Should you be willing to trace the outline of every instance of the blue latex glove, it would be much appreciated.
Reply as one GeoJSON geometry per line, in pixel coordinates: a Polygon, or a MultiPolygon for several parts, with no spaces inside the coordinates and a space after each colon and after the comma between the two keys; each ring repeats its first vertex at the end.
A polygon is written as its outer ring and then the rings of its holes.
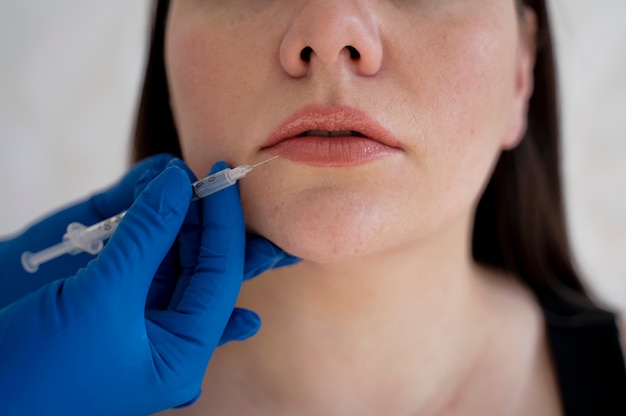
{"type": "Polygon", "coordinates": [[[138,193],[165,168],[173,156],[164,154],[146,159],[133,167],[120,182],[108,190],[54,214],[34,225],[22,234],[11,240],[0,242],[0,262],[2,269],[0,276],[0,309],[8,304],[54,280],[74,275],[78,269],[86,265],[88,261],[93,259],[93,255],[83,253],[76,255],[65,255],[41,265],[40,269],[35,274],[27,273],[22,266],[20,260],[23,251],[36,252],[60,242],[69,224],[73,222],[79,222],[87,226],[91,225],[118,214],[130,207],[138,193]]]}
{"type": "MultiPolygon", "coordinates": [[[[175,308],[195,271],[198,264],[204,229],[203,225],[204,209],[202,204],[192,203],[189,209],[176,241],[168,254],[161,264],[152,282],[147,299],[147,308],[160,310],[167,308],[175,308]]],[[[247,280],[269,269],[292,265],[300,260],[289,255],[266,239],[258,236],[246,235],[245,259],[243,280],[247,280]]],[[[231,317],[231,323],[241,321],[243,325],[229,325],[226,330],[226,334],[219,344],[235,339],[244,339],[256,332],[260,322],[257,316],[249,311],[243,311],[236,309],[231,317]],[[253,333],[249,333],[253,325],[253,333]],[[242,333],[244,338],[239,338],[242,333]]],[[[175,164],[186,171],[192,183],[198,179],[182,161],[176,161],[175,164]]],[[[210,173],[214,173],[229,167],[223,162],[218,162],[213,167],[210,173]]]]}
{"type": "Polygon", "coordinates": [[[237,186],[233,186],[194,203],[199,205],[199,212],[188,211],[191,197],[190,177],[180,167],[182,162],[174,161],[139,196],[100,255],[74,276],[54,281],[0,310],[0,409],[6,415],[56,414],[70,415],[144,415],[190,402],[198,396],[207,364],[216,346],[231,339],[243,339],[255,333],[259,324],[257,316],[252,312],[234,308],[242,281],[271,267],[297,261],[263,239],[252,239],[246,248],[246,235],[237,186]],[[201,230],[198,235],[186,228],[185,219],[192,224],[198,221],[201,230]],[[168,306],[157,310],[155,305],[166,302],[168,306]]]}

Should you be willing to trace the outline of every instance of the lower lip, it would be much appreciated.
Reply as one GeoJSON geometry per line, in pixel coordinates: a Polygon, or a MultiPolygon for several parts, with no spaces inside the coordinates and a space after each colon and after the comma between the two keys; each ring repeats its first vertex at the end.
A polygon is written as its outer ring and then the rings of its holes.
{"type": "Polygon", "coordinates": [[[360,165],[399,153],[400,149],[392,147],[371,139],[351,136],[341,137],[327,137],[307,136],[286,139],[264,150],[295,162],[318,167],[343,167],[360,165]]]}

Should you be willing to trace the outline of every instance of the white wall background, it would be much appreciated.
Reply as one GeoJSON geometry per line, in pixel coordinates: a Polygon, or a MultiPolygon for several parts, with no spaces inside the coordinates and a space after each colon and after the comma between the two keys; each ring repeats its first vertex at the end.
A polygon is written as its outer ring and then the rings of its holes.
{"type": "MultiPolygon", "coordinates": [[[[105,2],[77,0],[24,0],[0,2],[0,236],[12,234],[51,210],[112,183],[123,173],[128,157],[128,144],[144,63],[150,0],[129,1],[111,0],[105,2]]],[[[622,0],[550,0],[556,32],[562,80],[566,193],[572,237],[581,268],[600,298],[626,312],[626,24],[626,2],[622,0]]]]}

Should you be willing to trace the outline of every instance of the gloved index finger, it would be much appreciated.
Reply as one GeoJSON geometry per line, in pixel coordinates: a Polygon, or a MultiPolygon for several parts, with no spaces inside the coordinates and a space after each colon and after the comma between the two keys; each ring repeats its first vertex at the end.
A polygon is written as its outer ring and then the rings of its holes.
{"type": "Polygon", "coordinates": [[[249,235],[247,238],[245,255],[244,280],[248,280],[270,269],[278,268],[296,264],[300,262],[300,259],[287,253],[279,247],[263,237],[249,235]]]}
{"type": "MultiPolygon", "coordinates": [[[[95,221],[99,221],[108,218],[128,209],[148,183],[158,176],[168,165],[175,156],[168,154],[159,154],[143,160],[134,165],[124,176],[120,181],[107,190],[94,196],[88,201],[92,210],[96,215],[95,221]]],[[[79,221],[78,218],[73,221],[79,221]]]]}

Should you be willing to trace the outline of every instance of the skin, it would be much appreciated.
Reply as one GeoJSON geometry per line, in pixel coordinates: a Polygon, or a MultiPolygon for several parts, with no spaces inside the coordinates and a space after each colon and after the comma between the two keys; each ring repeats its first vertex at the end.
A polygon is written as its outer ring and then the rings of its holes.
{"type": "Polygon", "coordinates": [[[258,335],[242,343],[232,343],[217,350],[208,368],[200,402],[175,414],[307,414],[482,415],[561,414],[541,313],[531,294],[511,277],[476,264],[471,257],[470,237],[476,204],[500,153],[517,145],[525,130],[527,101],[532,91],[535,17],[528,9],[520,17],[513,1],[495,0],[361,0],[173,0],[169,14],[165,56],[171,99],[185,161],[199,177],[205,175],[214,161],[224,160],[233,166],[258,162],[270,156],[262,147],[272,131],[293,113],[308,105],[346,105],[357,108],[384,126],[401,142],[401,151],[369,163],[347,167],[309,166],[280,158],[258,169],[239,183],[248,228],[304,260],[300,265],[267,273],[243,286],[238,304],[259,312],[264,324],[258,335]],[[306,63],[299,53],[307,46],[314,50],[306,63]],[[351,59],[348,44],[360,52],[360,59],[351,59]]]}

